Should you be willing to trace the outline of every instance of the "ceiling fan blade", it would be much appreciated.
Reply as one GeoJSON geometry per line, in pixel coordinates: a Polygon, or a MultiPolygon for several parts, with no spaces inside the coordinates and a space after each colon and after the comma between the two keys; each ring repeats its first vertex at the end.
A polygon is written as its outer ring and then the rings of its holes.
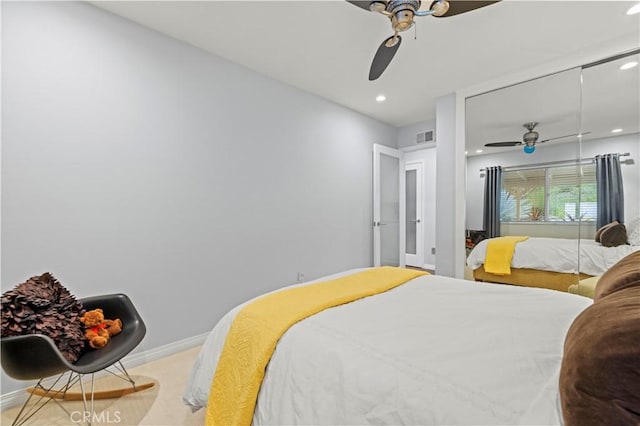
{"type": "Polygon", "coordinates": [[[371,11],[369,7],[371,2],[370,0],[362,1],[355,1],[347,0],[347,2],[351,4],[367,11],[371,11]]]}
{"type": "Polygon", "coordinates": [[[477,1],[473,0],[469,1],[464,1],[448,0],[449,8],[447,12],[442,15],[434,17],[448,17],[464,13],[490,5],[500,1],[477,1]]]}
{"type": "Polygon", "coordinates": [[[592,133],[590,132],[583,132],[585,133],[574,134],[561,136],[538,141],[537,143],[544,143],[546,142],[564,138],[571,137],[576,137],[580,135],[586,135],[592,133]]]}
{"type": "Polygon", "coordinates": [[[483,146],[487,147],[507,147],[518,146],[523,144],[523,142],[517,141],[507,141],[503,142],[498,142],[488,143],[483,146]]]}
{"type": "Polygon", "coordinates": [[[372,81],[380,77],[387,67],[393,58],[399,47],[402,39],[399,35],[394,35],[384,40],[379,47],[372,62],[369,74],[369,80],[372,81]],[[392,46],[386,45],[395,38],[394,37],[398,38],[392,46]]]}

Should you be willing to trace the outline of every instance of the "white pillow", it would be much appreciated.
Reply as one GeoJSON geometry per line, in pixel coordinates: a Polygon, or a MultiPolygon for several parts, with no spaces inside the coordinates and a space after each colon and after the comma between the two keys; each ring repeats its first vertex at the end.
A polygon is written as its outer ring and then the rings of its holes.
{"type": "Polygon", "coordinates": [[[627,240],[630,245],[635,246],[640,246],[640,216],[625,222],[627,233],[627,240]]]}

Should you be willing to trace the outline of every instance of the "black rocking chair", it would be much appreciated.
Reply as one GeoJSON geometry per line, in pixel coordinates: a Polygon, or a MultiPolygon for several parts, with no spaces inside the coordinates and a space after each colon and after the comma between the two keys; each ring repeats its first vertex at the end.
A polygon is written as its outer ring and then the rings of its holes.
{"type": "Polygon", "coordinates": [[[122,364],[121,359],[133,350],[142,340],[146,332],[145,324],[129,298],[123,294],[112,294],[85,298],[80,300],[84,308],[88,310],[99,308],[103,309],[106,318],[120,318],[123,323],[122,331],[111,338],[107,346],[99,350],[85,352],[74,364],[68,362],[58,349],[51,338],[38,334],[7,337],[0,339],[1,361],[2,367],[8,376],[18,380],[39,380],[33,388],[28,389],[30,395],[22,407],[12,425],[22,425],[51,400],[82,400],[85,412],[89,414],[89,425],[94,414],[93,403],[94,399],[112,398],[153,387],[153,382],[137,386],[122,364]],[[104,370],[128,382],[132,386],[119,390],[94,392],[94,373],[104,370]],[[82,379],[90,373],[91,377],[90,392],[86,393],[82,379]],[[34,395],[40,397],[29,410],[25,409],[34,395]],[[51,385],[45,386],[44,382],[48,377],[58,375],[51,385]],[[76,383],[80,385],[80,393],[68,391],[76,383]]]}

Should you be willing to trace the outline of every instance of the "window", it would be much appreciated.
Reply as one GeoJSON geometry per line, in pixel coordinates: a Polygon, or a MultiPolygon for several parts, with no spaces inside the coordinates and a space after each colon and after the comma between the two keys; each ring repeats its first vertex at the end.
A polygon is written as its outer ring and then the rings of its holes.
{"type": "Polygon", "coordinates": [[[595,221],[597,212],[597,198],[595,172],[595,164],[588,164],[579,166],[573,165],[568,166],[546,167],[507,171],[502,172],[500,218],[501,222],[556,222],[595,221]]]}

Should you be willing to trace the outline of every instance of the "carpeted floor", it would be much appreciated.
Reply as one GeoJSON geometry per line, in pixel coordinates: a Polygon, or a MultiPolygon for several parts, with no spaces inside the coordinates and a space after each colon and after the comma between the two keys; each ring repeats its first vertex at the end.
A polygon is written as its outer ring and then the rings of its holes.
{"type": "MultiPolygon", "coordinates": [[[[156,426],[167,425],[175,426],[204,424],[204,409],[193,414],[182,402],[181,397],[186,385],[189,372],[200,349],[199,346],[180,353],[130,369],[129,373],[137,383],[155,382],[155,386],[149,389],[115,399],[96,400],[94,404],[96,415],[93,425],[143,425],[156,426]]],[[[63,401],[60,406],[54,403],[49,403],[29,420],[28,425],[48,426],[81,424],[82,401],[63,401]]],[[[104,377],[96,381],[96,390],[122,387],[123,382],[119,379],[111,377],[104,377]]],[[[20,407],[13,407],[1,413],[1,424],[10,426],[20,407]]]]}

